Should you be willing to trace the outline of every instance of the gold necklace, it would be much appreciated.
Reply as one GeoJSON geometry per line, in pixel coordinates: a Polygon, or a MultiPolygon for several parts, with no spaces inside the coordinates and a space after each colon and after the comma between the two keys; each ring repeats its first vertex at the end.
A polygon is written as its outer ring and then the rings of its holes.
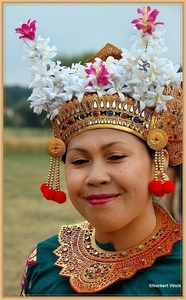
{"type": "Polygon", "coordinates": [[[174,243],[181,239],[182,231],[181,224],[177,223],[171,216],[166,209],[159,205],[154,205],[157,222],[155,229],[150,236],[134,247],[126,249],[125,251],[106,251],[97,246],[94,236],[95,230],[87,221],[75,225],[67,226],[62,226],[62,227],[59,233],[59,240],[60,246],[53,252],[58,258],[55,264],[61,268],[60,275],[69,277],[71,286],[77,293],[95,293],[104,289],[119,280],[123,280],[133,277],[138,270],[152,266],[157,258],[163,256],[171,254],[174,243]]]}

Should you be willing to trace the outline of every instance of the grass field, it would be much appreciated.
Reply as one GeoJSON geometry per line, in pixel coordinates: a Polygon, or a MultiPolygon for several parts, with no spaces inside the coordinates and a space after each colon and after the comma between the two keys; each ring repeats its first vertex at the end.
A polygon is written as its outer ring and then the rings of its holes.
{"type": "MultiPolygon", "coordinates": [[[[3,212],[3,240],[4,252],[3,256],[4,282],[4,291],[3,296],[13,297],[18,296],[20,281],[27,256],[32,248],[40,241],[53,235],[57,234],[62,224],[67,224],[81,221],[82,218],[75,210],[68,199],[66,203],[62,205],[57,204],[51,201],[46,201],[42,196],[39,189],[41,183],[46,182],[50,162],[50,158],[45,151],[45,144],[52,136],[51,131],[30,130],[26,129],[22,130],[6,130],[4,132],[4,142],[5,146],[4,157],[4,178],[3,183],[4,187],[3,212]]],[[[65,186],[63,182],[63,166],[61,166],[62,189],[65,190],[65,186]]]]}

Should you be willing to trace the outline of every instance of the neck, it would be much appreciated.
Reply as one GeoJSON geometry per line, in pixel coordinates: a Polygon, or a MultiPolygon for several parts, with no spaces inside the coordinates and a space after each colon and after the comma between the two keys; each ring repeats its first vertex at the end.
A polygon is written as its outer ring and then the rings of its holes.
{"type": "Polygon", "coordinates": [[[133,247],[144,240],[145,239],[150,235],[151,235],[156,226],[156,218],[154,210],[153,205],[151,205],[145,209],[142,214],[125,226],[124,227],[112,232],[104,232],[100,231],[97,229],[95,229],[95,239],[100,243],[112,243],[116,251],[124,250],[133,247]]]}

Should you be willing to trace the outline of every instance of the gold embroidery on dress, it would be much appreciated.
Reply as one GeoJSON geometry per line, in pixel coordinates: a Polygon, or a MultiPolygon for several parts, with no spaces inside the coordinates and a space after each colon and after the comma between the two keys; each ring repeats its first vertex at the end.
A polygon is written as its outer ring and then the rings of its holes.
{"type": "Polygon", "coordinates": [[[60,275],[70,277],[70,284],[75,291],[79,293],[94,293],[102,290],[119,280],[131,278],[138,270],[152,266],[157,258],[163,256],[171,254],[174,243],[181,239],[182,229],[181,224],[177,223],[166,210],[166,209],[159,205],[155,205],[155,210],[157,221],[156,227],[152,234],[146,239],[132,248],[127,249],[124,251],[106,251],[98,247],[95,242],[94,234],[94,230],[88,222],[83,222],[79,224],[68,226],[62,226],[62,227],[59,233],[59,241],[60,245],[54,252],[58,258],[55,264],[61,268],[60,275]]]}
{"type": "Polygon", "coordinates": [[[29,255],[28,260],[27,258],[27,263],[28,265],[34,262],[36,262],[37,258],[37,248],[34,248],[30,254],[29,255]]]}
{"type": "Polygon", "coordinates": [[[34,248],[29,255],[27,259],[26,265],[22,276],[21,283],[20,287],[19,296],[26,296],[24,289],[24,284],[27,276],[28,266],[36,262],[37,258],[37,248],[34,248]]]}

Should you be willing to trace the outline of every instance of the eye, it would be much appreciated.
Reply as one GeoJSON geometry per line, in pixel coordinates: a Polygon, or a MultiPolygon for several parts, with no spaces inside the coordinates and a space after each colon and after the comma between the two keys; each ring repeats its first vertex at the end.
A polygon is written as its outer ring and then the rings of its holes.
{"type": "Polygon", "coordinates": [[[85,164],[89,162],[88,160],[84,159],[77,159],[73,161],[72,160],[72,164],[77,166],[85,164]]]}
{"type": "Polygon", "coordinates": [[[108,157],[108,160],[113,161],[117,161],[121,160],[127,156],[123,155],[115,154],[117,155],[112,155],[108,157]]]}

